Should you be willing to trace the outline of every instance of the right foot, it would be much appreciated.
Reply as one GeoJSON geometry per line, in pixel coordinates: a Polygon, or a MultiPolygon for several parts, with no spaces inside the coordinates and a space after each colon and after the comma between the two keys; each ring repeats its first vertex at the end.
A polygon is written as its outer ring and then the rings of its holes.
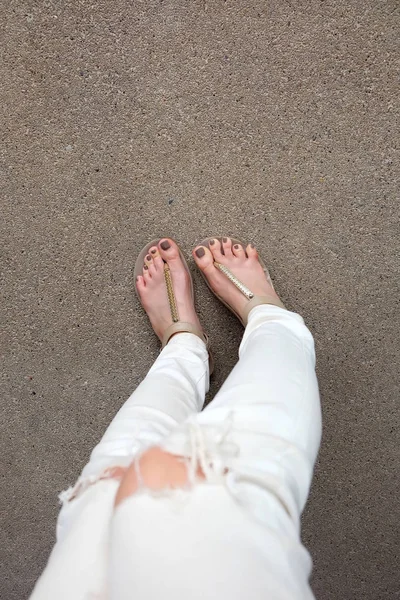
{"type": "Polygon", "coordinates": [[[155,332],[161,341],[166,331],[172,324],[172,320],[164,273],[165,264],[169,265],[180,320],[191,324],[199,330],[203,331],[197,315],[192,295],[191,278],[181,259],[179,249],[175,242],[168,238],[163,238],[157,245],[150,248],[144,264],[142,274],[137,277],[137,288],[141,302],[149,318],[155,332]]]}
{"type": "Polygon", "coordinates": [[[212,290],[239,315],[243,313],[249,301],[223,273],[213,265],[215,261],[225,266],[244,284],[257,296],[266,296],[271,298],[271,302],[283,307],[283,304],[273,287],[270,278],[266,276],[264,270],[259,261],[257,251],[253,244],[248,244],[245,248],[239,243],[233,245],[229,238],[222,238],[222,243],[217,238],[208,240],[209,246],[197,246],[193,252],[194,260],[205,276],[212,290]]]}

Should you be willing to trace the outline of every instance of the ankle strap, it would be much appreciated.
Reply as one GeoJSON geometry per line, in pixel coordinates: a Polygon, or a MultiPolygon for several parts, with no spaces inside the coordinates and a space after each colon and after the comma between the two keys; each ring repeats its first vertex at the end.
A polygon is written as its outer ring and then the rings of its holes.
{"type": "Polygon", "coordinates": [[[195,335],[201,339],[205,343],[208,349],[209,340],[208,336],[198,328],[191,324],[186,322],[179,321],[172,324],[166,331],[163,337],[162,342],[162,348],[164,348],[167,344],[173,335],[177,333],[190,333],[195,335]]]}
{"type": "Polygon", "coordinates": [[[285,305],[280,301],[273,297],[265,296],[254,296],[245,306],[241,314],[244,323],[247,324],[248,316],[251,310],[257,306],[267,304],[274,305],[284,309],[286,309],[285,305]]]}

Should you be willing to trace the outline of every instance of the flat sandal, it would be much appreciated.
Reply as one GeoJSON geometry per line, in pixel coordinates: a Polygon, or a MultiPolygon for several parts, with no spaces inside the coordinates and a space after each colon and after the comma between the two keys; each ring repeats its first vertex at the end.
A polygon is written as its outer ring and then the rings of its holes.
{"type": "MultiPolygon", "coordinates": [[[[193,334],[200,338],[205,343],[209,353],[210,375],[213,370],[213,358],[209,346],[209,338],[207,334],[192,324],[180,320],[176,301],[170,269],[167,263],[164,260],[164,275],[168,299],[171,315],[172,324],[168,327],[163,336],[162,343],[162,349],[165,347],[173,335],[184,332],[193,334]]],[[[135,290],[140,301],[140,295],[137,288],[137,277],[143,273],[143,269],[145,262],[145,258],[149,253],[150,248],[158,245],[161,237],[146,244],[139,254],[135,264],[134,271],[135,290]]],[[[190,278],[191,292],[192,301],[194,302],[194,291],[193,280],[187,263],[177,243],[173,239],[177,245],[182,263],[190,278]]]]}
{"type": "MultiPolygon", "coordinates": [[[[245,328],[250,311],[257,306],[267,304],[274,305],[286,309],[285,305],[278,299],[272,296],[257,296],[242,282],[235,276],[229,268],[214,260],[214,265],[221,273],[225,275],[230,282],[249,300],[243,311],[239,314],[233,307],[217,294],[210,284],[205,274],[200,270],[201,273],[207,285],[212,292],[240,321],[245,328]]],[[[197,246],[204,246],[210,249],[210,241],[215,240],[219,241],[223,250],[222,238],[218,237],[209,237],[200,242],[197,246]]],[[[272,282],[268,269],[262,259],[258,257],[259,262],[263,269],[267,279],[273,290],[275,289],[272,282]]],[[[246,245],[238,240],[231,238],[232,245],[239,244],[245,249],[246,245]]]]}

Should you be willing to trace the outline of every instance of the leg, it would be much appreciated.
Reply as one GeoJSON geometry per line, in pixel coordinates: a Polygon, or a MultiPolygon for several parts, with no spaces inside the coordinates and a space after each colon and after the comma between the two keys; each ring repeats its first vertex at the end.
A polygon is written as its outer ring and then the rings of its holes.
{"type": "MultiPolygon", "coordinates": [[[[60,600],[73,598],[102,597],[106,585],[109,526],[115,497],[119,484],[116,478],[121,478],[134,457],[148,447],[157,444],[179,424],[202,408],[209,381],[208,353],[204,342],[198,336],[188,333],[181,333],[173,337],[161,353],[145,379],[120,410],[91,456],[76,485],[61,495],[64,504],[59,516],[57,527],[57,541],[46,568],[34,589],[32,600],[43,600],[56,597],[60,600]]],[[[182,319],[200,329],[191,294],[190,282],[180,260],[176,245],[163,240],[158,247],[152,248],[138,286],[143,305],[158,336],[162,338],[165,330],[171,323],[163,274],[159,267],[167,262],[171,271],[176,299],[182,319]]]]}
{"type": "MultiPolygon", "coordinates": [[[[299,538],[300,514],[306,500],[319,442],[321,425],[318,388],[314,370],[315,362],[313,340],[301,317],[276,306],[259,306],[251,312],[240,350],[239,362],[214,400],[203,413],[191,417],[159,445],[166,456],[151,456],[141,465],[147,493],[135,494],[135,485],[116,509],[111,526],[110,599],[127,600],[133,595],[145,600],[156,597],[165,589],[174,599],[226,597],[239,600],[245,595],[256,599],[269,597],[273,600],[310,600],[313,596],[308,584],[311,561],[299,538]],[[182,456],[186,457],[189,468],[185,478],[172,467],[167,478],[155,478],[160,460],[170,462],[170,453],[182,468],[182,456]],[[183,498],[175,487],[185,487],[198,471],[203,475],[183,498]],[[166,488],[168,492],[161,495],[151,491],[166,488]],[[150,575],[157,571],[157,579],[150,575]]],[[[242,279],[249,288],[259,285],[258,294],[269,296],[275,292],[261,278],[255,249],[248,247],[246,259],[237,248],[242,279]],[[246,268],[250,272],[246,282],[246,268]]],[[[214,289],[219,285],[218,293],[240,313],[242,298],[213,271],[207,248],[197,256],[214,289]]],[[[226,248],[219,261],[231,261],[230,269],[236,274],[233,248],[226,248]]]]}
{"type": "MultiPolygon", "coordinates": [[[[174,336],[163,350],[146,378],[120,410],[91,456],[90,461],[83,470],[78,486],[94,480],[100,476],[105,470],[115,466],[127,466],[138,452],[157,443],[177,425],[185,420],[189,415],[202,409],[209,382],[208,355],[204,343],[194,335],[184,333],[174,336]]],[[[142,275],[138,277],[137,288],[143,305],[149,317],[155,332],[162,341],[165,330],[171,325],[171,316],[164,276],[164,266],[166,262],[171,271],[176,299],[181,320],[192,324],[202,330],[194,307],[190,279],[182,263],[176,242],[164,238],[158,245],[151,248],[145,262],[142,275]]],[[[75,494],[70,489],[69,494],[75,494]]]]}
{"type": "Polygon", "coordinates": [[[244,441],[240,445],[241,461],[253,470],[260,466],[262,472],[268,473],[275,482],[274,488],[278,497],[297,521],[304,507],[307,498],[321,435],[321,418],[318,385],[315,373],[315,358],[313,338],[299,315],[274,306],[259,306],[250,313],[249,320],[239,351],[239,361],[215,399],[199,417],[200,422],[215,424],[229,413],[239,436],[244,441]],[[251,431],[250,438],[246,431],[251,431]]]}
{"type": "MultiPolygon", "coordinates": [[[[160,354],[146,378],[121,409],[107,430],[102,440],[95,449],[76,486],[63,494],[64,503],[59,515],[57,525],[57,542],[52,551],[47,566],[34,589],[31,600],[39,600],[101,597],[106,586],[109,528],[115,497],[120,483],[114,477],[102,478],[114,466],[128,466],[135,454],[158,442],[188,416],[202,408],[208,384],[208,354],[204,343],[194,335],[183,333],[174,337],[160,354]]],[[[119,478],[124,475],[124,470],[116,472],[119,478]]]]}
{"type": "MultiPolygon", "coordinates": [[[[214,400],[196,421],[205,425],[217,425],[230,416],[239,448],[237,463],[254,474],[260,468],[260,476],[276,494],[297,522],[306,501],[321,437],[321,419],[318,387],[315,371],[315,358],[313,338],[300,316],[277,306],[263,305],[251,310],[239,353],[239,361],[214,400]]],[[[233,285],[227,285],[227,281],[213,265],[214,260],[227,265],[237,277],[259,296],[278,296],[260,268],[256,249],[250,245],[245,248],[232,246],[228,238],[222,244],[224,255],[217,240],[199,256],[195,253],[195,260],[207,277],[212,288],[240,313],[247,300],[233,285]]]]}
{"type": "Polygon", "coordinates": [[[182,333],[173,337],[157,359],[147,376],[119,411],[102,438],[92,453],[90,461],[83,470],[81,478],[86,480],[100,475],[106,469],[116,465],[127,466],[135,455],[148,447],[155,445],[175,427],[191,415],[196,413],[202,409],[209,382],[208,371],[208,353],[204,344],[198,337],[188,333],[182,333]]]}

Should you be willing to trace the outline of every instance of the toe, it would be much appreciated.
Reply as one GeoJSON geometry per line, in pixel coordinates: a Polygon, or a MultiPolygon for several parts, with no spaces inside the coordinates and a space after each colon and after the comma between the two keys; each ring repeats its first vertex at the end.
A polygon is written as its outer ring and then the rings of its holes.
{"type": "Polygon", "coordinates": [[[240,244],[233,244],[232,249],[234,256],[240,260],[244,260],[246,257],[246,255],[243,246],[240,244]]]}
{"type": "Polygon", "coordinates": [[[142,293],[146,286],[145,283],[143,276],[139,275],[136,279],[136,283],[137,289],[140,295],[142,293]]]}
{"type": "Polygon", "coordinates": [[[171,271],[176,277],[181,277],[183,274],[185,278],[189,278],[189,274],[181,257],[180,251],[175,241],[169,238],[161,240],[159,244],[159,251],[162,258],[168,265],[171,271]]]}
{"type": "Polygon", "coordinates": [[[153,255],[153,263],[157,271],[165,269],[164,268],[164,264],[165,264],[157,249],[157,254],[153,255]]]}
{"type": "Polygon", "coordinates": [[[214,264],[214,259],[213,255],[210,250],[210,249],[205,246],[197,246],[193,251],[193,256],[195,261],[197,265],[202,271],[206,272],[210,269],[215,269],[214,264]]]}
{"type": "Polygon", "coordinates": [[[252,243],[250,243],[246,248],[246,252],[248,257],[257,259],[258,258],[258,254],[257,249],[256,249],[254,244],[252,243]]]}
{"type": "Polygon", "coordinates": [[[220,262],[223,257],[221,243],[219,239],[214,238],[210,238],[210,239],[208,243],[209,245],[209,249],[211,252],[215,261],[220,262]]]}
{"type": "Polygon", "coordinates": [[[232,243],[230,238],[225,237],[223,238],[222,239],[222,245],[225,257],[228,258],[232,257],[232,243]]]}
{"type": "Polygon", "coordinates": [[[151,277],[149,270],[149,267],[146,265],[144,265],[143,268],[143,276],[145,283],[148,283],[150,281],[151,277]]]}
{"type": "Polygon", "coordinates": [[[149,248],[149,253],[153,259],[154,260],[155,258],[159,256],[159,252],[157,246],[151,246],[153,247],[149,248]]]}
{"type": "Polygon", "coordinates": [[[177,245],[172,239],[168,238],[164,238],[160,240],[158,246],[158,250],[161,256],[164,260],[168,262],[175,259],[179,257],[179,250],[177,245]]]}
{"type": "Polygon", "coordinates": [[[154,277],[157,273],[157,270],[155,265],[153,261],[148,265],[148,272],[150,276],[150,277],[154,277]]]}
{"type": "Polygon", "coordinates": [[[151,255],[149,254],[148,253],[145,257],[144,261],[145,265],[146,265],[148,266],[149,268],[153,261],[153,260],[151,255]]]}
{"type": "MultiPolygon", "coordinates": [[[[204,274],[207,279],[208,283],[212,286],[216,286],[221,275],[220,271],[214,266],[214,262],[215,258],[209,248],[205,246],[197,246],[193,251],[193,256],[195,261],[197,265],[204,274]]],[[[219,244],[218,240],[215,241],[219,244]]]]}

